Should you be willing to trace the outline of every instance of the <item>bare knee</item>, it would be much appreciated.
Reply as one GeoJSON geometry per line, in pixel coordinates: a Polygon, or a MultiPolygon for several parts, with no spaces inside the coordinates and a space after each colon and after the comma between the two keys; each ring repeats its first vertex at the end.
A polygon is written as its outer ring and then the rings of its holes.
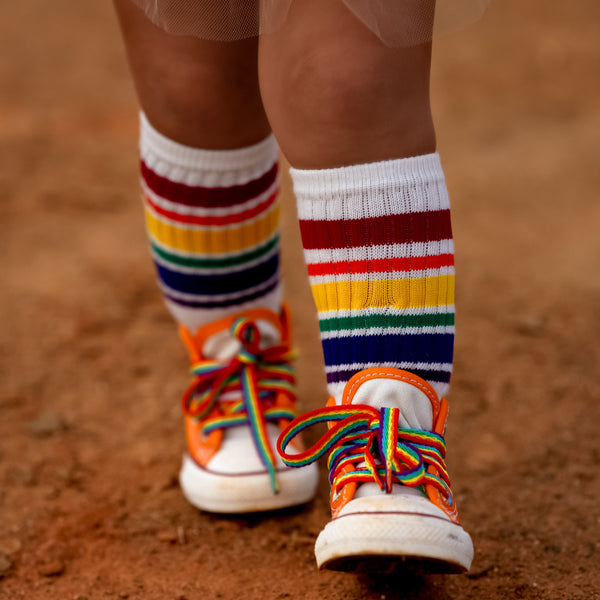
{"type": "Polygon", "coordinates": [[[258,82],[257,40],[244,40],[227,44],[168,34],[151,24],[139,9],[128,0],[116,0],[117,7],[133,76],[141,105],[151,123],[165,135],[184,144],[207,148],[224,149],[252,144],[264,138],[270,130],[262,104],[258,82]]]}
{"type": "Polygon", "coordinates": [[[328,166],[373,160],[381,160],[425,153],[435,148],[435,138],[429,102],[429,47],[419,47],[393,51],[377,42],[355,47],[333,40],[304,54],[297,53],[263,91],[270,120],[284,152],[295,166],[310,168],[310,156],[328,166]]]}

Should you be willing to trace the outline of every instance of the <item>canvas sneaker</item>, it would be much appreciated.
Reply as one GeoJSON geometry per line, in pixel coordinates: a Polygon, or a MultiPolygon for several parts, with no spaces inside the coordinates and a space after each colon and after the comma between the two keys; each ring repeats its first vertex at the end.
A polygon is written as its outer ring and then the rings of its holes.
{"type": "MultiPolygon", "coordinates": [[[[179,331],[191,355],[193,380],[182,400],[187,446],[180,473],[180,485],[185,496],[191,504],[205,511],[220,513],[240,513],[278,509],[308,502],[315,494],[318,478],[316,465],[309,465],[298,470],[285,466],[274,450],[281,430],[296,416],[295,378],[290,362],[292,357],[289,315],[284,307],[280,316],[267,309],[256,309],[230,316],[201,328],[193,334],[182,326],[179,331]]],[[[292,454],[303,449],[298,442],[291,450],[292,454]]]]}
{"type": "Polygon", "coordinates": [[[332,519],[318,536],[315,547],[316,560],[320,568],[390,572],[408,567],[425,569],[430,572],[461,572],[469,569],[473,556],[473,545],[470,537],[460,524],[445,464],[445,434],[448,404],[445,399],[440,400],[432,387],[422,379],[406,371],[389,368],[370,368],[355,374],[345,387],[341,406],[336,406],[332,397],[327,407],[310,412],[292,422],[279,439],[278,448],[286,464],[303,466],[327,454],[330,475],[332,519]],[[287,450],[295,435],[317,422],[328,422],[328,433],[313,447],[299,454],[287,450]]]}

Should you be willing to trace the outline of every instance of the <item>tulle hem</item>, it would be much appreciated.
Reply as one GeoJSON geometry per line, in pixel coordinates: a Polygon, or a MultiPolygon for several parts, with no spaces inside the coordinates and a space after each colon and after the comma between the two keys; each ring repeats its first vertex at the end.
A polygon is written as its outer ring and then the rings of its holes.
{"type": "MultiPolygon", "coordinates": [[[[171,34],[188,35],[215,41],[231,41],[252,37],[273,31],[284,23],[291,5],[302,0],[131,0],[139,6],[153,23],[171,34]]],[[[340,0],[359,19],[387,45],[393,47],[412,46],[430,41],[434,35],[458,29],[480,18],[491,0],[340,0]]]]}

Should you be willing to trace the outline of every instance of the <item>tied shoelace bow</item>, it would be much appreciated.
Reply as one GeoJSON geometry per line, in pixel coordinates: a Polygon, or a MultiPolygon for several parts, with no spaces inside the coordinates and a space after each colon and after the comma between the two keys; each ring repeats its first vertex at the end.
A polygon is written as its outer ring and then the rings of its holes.
{"type": "Polygon", "coordinates": [[[287,404],[293,407],[296,397],[294,372],[290,362],[295,356],[286,343],[264,349],[260,348],[260,331],[256,324],[242,316],[231,325],[231,333],[241,344],[241,348],[233,358],[227,361],[206,359],[192,364],[191,371],[195,378],[183,396],[182,407],[185,414],[203,422],[202,435],[208,436],[211,432],[248,424],[259,457],[269,474],[272,489],[276,494],[279,490],[274,454],[268,437],[267,422],[295,419],[296,414],[292,409],[276,405],[275,397],[280,394],[287,398],[287,404]],[[220,400],[220,396],[230,392],[239,392],[242,400],[232,401],[220,400]]]}
{"type": "Polygon", "coordinates": [[[399,427],[399,408],[383,408],[379,410],[367,405],[355,405],[346,407],[336,406],[314,410],[293,420],[278,439],[278,450],[283,461],[287,466],[300,467],[312,463],[330,451],[328,459],[329,478],[334,499],[338,497],[343,486],[351,482],[375,482],[381,490],[391,494],[393,484],[397,483],[411,487],[432,485],[442,493],[448,504],[453,504],[445,461],[446,444],[443,437],[434,432],[399,427]],[[314,446],[299,454],[288,454],[284,451],[292,439],[302,431],[320,422],[328,422],[331,428],[314,446]]]}

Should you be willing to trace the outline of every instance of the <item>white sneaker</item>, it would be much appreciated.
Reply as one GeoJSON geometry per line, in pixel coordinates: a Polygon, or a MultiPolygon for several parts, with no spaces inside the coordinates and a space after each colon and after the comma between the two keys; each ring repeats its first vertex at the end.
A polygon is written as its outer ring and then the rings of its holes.
{"type": "Polygon", "coordinates": [[[445,450],[444,438],[448,406],[445,398],[440,401],[432,387],[422,379],[406,371],[388,368],[371,368],[355,374],[345,387],[341,406],[336,406],[332,397],[327,407],[310,412],[291,423],[279,440],[279,450],[286,464],[299,466],[308,464],[328,452],[328,465],[330,470],[332,519],[318,536],[315,549],[318,566],[327,569],[389,572],[410,566],[423,568],[431,572],[461,572],[469,569],[473,556],[473,545],[470,537],[460,525],[444,462],[445,450]],[[329,432],[312,448],[300,454],[286,453],[286,448],[294,436],[314,423],[329,422],[329,432]]]}
{"type": "MultiPolygon", "coordinates": [[[[289,317],[284,307],[281,316],[265,309],[255,309],[231,316],[201,328],[194,334],[181,326],[180,333],[191,355],[194,380],[183,397],[187,449],[180,472],[180,485],[185,496],[191,504],[205,511],[220,513],[240,513],[271,510],[306,503],[314,497],[318,481],[316,464],[297,470],[286,467],[273,450],[281,430],[295,417],[295,380],[291,364],[289,317]]],[[[299,444],[291,452],[302,450],[299,444]]]]}

